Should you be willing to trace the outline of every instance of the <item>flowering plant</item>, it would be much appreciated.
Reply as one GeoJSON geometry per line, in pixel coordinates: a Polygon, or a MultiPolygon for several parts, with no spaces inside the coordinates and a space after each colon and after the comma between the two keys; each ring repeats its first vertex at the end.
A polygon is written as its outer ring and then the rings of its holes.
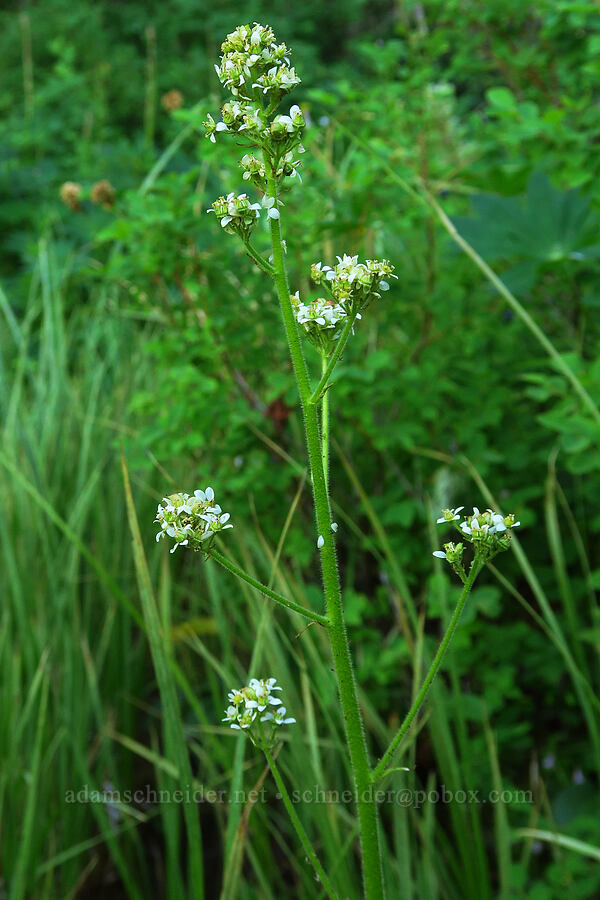
{"type": "MultiPolygon", "coordinates": [[[[381,900],[384,895],[380,831],[373,786],[388,774],[397,749],[418,714],[456,628],[464,606],[477,576],[488,561],[511,545],[514,517],[476,509],[461,522],[462,507],[444,510],[437,523],[453,525],[460,532],[461,542],[447,544],[433,555],[447,560],[464,584],[455,611],[423,683],[393,740],[375,765],[371,763],[358,697],[345,623],[340,580],[336,560],[337,523],[332,520],[329,486],[329,398],[333,384],[330,379],[358,321],[397,277],[389,260],[359,260],[358,254],[338,256],[335,266],[318,262],[311,267],[311,280],[328,295],[309,299],[290,292],[285,259],[288,249],[282,234],[282,194],[300,180],[299,173],[305,117],[297,104],[280,113],[281,100],[300,82],[285,44],[278,44],[271,28],[257,24],[238,26],[222,43],[222,55],[215,69],[224,88],[231,92],[218,121],[208,114],[203,126],[211,143],[233,134],[249,151],[240,160],[242,179],[258,193],[254,201],[245,193],[220,196],[211,206],[224,232],[239,237],[253,261],[274,283],[301,402],[315,509],[316,545],[319,553],[325,608],[323,613],[309,609],[263,585],[217,550],[216,537],[231,526],[228,515],[215,502],[213,489],[165,497],[155,518],[161,527],[156,540],[168,535],[179,546],[201,551],[268,598],[326,628],[345,722],[348,756],[355,792],[366,900],[381,900]],[[269,226],[272,251],[267,259],[251,241],[261,217],[269,226]],[[315,385],[303,351],[303,338],[316,348],[321,358],[321,376],[315,385]],[[473,546],[473,558],[467,571],[462,560],[466,542],[473,546]]],[[[328,897],[337,896],[292,805],[272,752],[284,726],[296,723],[280,700],[276,678],[251,679],[244,688],[230,690],[223,722],[248,737],[265,755],[294,827],[328,897]]]]}

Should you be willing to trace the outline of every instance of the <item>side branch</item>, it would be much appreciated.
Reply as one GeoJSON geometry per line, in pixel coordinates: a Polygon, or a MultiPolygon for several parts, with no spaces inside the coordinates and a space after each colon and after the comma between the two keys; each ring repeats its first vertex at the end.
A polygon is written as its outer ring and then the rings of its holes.
{"type": "Polygon", "coordinates": [[[209,556],[226,569],[248,584],[263,595],[268,597],[281,605],[306,617],[326,627],[329,623],[327,617],[319,614],[295,602],[284,597],[252,577],[216,550],[212,549],[209,552],[209,556]]]}
{"type": "Polygon", "coordinates": [[[382,778],[386,773],[387,768],[399,744],[410,728],[428,692],[440,666],[443,658],[457,626],[461,614],[471,589],[482,566],[474,562],[446,631],[423,684],[403,722],[380,761],[371,774],[371,781],[374,783],[382,778]]]}
{"type": "Polygon", "coordinates": [[[317,387],[309,399],[309,403],[314,404],[318,403],[336,365],[347,342],[356,318],[356,313],[350,315],[338,340],[334,351],[317,387]]]}

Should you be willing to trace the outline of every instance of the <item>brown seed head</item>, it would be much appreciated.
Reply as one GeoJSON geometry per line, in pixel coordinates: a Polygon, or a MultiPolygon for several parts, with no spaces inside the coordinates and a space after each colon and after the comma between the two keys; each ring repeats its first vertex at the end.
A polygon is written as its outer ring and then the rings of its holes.
{"type": "Polygon", "coordinates": [[[61,185],[60,192],[60,198],[64,204],[74,211],[79,211],[81,208],[81,199],[82,189],[80,184],[71,181],[67,181],[61,185]]]}
{"type": "Polygon", "coordinates": [[[169,112],[179,109],[183,106],[184,100],[183,94],[178,89],[172,89],[162,95],[161,102],[164,109],[169,112]]]}
{"type": "Polygon", "coordinates": [[[112,207],[115,200],[115,190],[111,183],[108,180],[104,179],[97,182],[93,185],[90,193],[90,197],[93,203],[106,207],[112,207]]]}

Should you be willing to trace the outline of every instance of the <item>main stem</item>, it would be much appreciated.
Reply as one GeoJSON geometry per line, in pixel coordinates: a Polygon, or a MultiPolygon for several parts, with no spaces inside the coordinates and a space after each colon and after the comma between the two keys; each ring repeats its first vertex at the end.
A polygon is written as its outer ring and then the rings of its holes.
{"type": "MultiPolygon", "coordinates": [[[[321,429],[322,451],[322,460],[325,482],[328,487],[329,481],[329,391],[326,391],[323,396],[321,408],[321,429]]],[[[323,353],[322,358],[322,373],[324,374],[327,369],[327,358],[323,353]]]]}
{"type": "Polygon", "coordinates": [[[400,728],[380,761],[373,771],[371,777],[373,783],[379,780],[384,774],[399,744],[411,726],[425,698],[436,675],[449,644],[452,638],[469,594],[477,576],[481,570],[482,564],[474,561],[449,624],[423,684],[412,705],[405,717],[400,728]]]}
{"type": "MultiPolygon", "coordinates": [[[[291,300],[286,270],[279,217],[270,220],[273,255],[274,278],[280,302],[287,338],[302,404],[318,532],[325,540],[320,552],[326,608],[329,625],[328,630],[344,718],[354,783],[359,820],[365,896],[368,900],[382,900],[384,893],[376,807],[371,782],[371,775],[343,613],[341,592],[336,562],[328,492],[322,462],[322,447],[320,437],[316,402],[312,400],[308,373],[299,338],[291,300]]],[[[268,196],[277,199],[277,186],[270,158],[265,154],[268,196]]]]}

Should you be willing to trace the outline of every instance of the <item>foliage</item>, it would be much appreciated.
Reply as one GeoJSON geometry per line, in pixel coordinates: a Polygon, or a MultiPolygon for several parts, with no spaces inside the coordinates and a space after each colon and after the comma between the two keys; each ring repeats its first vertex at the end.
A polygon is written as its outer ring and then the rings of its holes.
{"type": "MultiPolygon", "coordinates": [[[[422,4],[310,3],[288,9],[220,2],[201,12],[190,3],[51,3],[0,12],[0,47],[6,70],[2,85],[0,367],[3,454],[36,493],[36,501],[11,469],[2,468],[2,555],[7,584],[0,655],[4,685],[0,801],[6,822],[19,823],[28,798],[40,784],[28,856],[23,857],[21,824],[7,830],[1,869],[8,886],[20,871],[25,896],[98,896],[116,879],[126,896],[183,891],[176,883],[178,816],[162,809],[62,803],[69,784],[168,784],[171,749],[161,744],[159,695],[153,683],[145,634],[127,607],[138,608],[116,452],[117,435],[124,445],[145,545],[162,613],[173,620],[174,654],[185,677],[179,684],[196,777],[209,787],[229,782],[236,751],[213,726],[222,704],[223,669],[236,679],[253,652],[246,639],[262,621],[270,639],[262,644],[264,668],[291,685],[291,659],[307,672],[289,708],[302,709],[314,782],[343,788],[342,732],[322,643],[312,630],[291,645],[276,623],[264,624],[259,603],[244,593],[230,625],[220,605],[223,588],[210,573],[200,581],[183,558],[175,589],[145,527],[167,471],[175,490],[210,473],[241,528],[237,551],[264,581],[301,479],[302,435],[276,304],[260,274],[233,242],[218,241],[207,209],[216,195],[242,189],[241,172],[198,134],[199,123],[215,104],[212,64],[220,37],[245,17],[267,20],[285,36],[305,77],[298,99],[308,112],[301,198],[286,197],[286,216],[299,261],[290,281],[307,296],[309,264],[355,246],[366,256],[386,255],[396,263],[401,286],[358,328],[331,403],[338,445],[331,450],[332,491],[339,523],[346,610],[369,722],[383,750],[453,607],[454,589],[431,564],[430,511],[467,494],[485,506],[482,480],[503,507],[520,512],[524,558],[502,559],[503,582],[491,574],[475,591],[413,753],[414,772],[392,776],[393,789],[445,784],[488,791],[494,787],[495,755],[504,787],[535,790],[535,803],[508,805],[509,828],[539,824],[597,845],[598,764],[589,733],[597,706],[569,674],[562,642],[597,694],[598,614],[598,429],[559,371],[410,192],[428,185],[464,236],[517,294],[598,403],[598,156],[595,150],[600,14],[592,1],[470,3],[436,0],[422,4]],[[116,204],[106,209],[91,202],[91,186],[103,177],[116,186],[116,204]],[[61,204],[58,188],[67,179],[83,185],[80,212],[61,204]],[[183,92],[184,110],[169,114],[159,99],[172,88],[183,92]],[[113,581],[102,580],[76,541],[80,540],[113,581]],[[45,499],[69,532],[47,517],[38,499],[45,499]],[[386,174],[385,163],[408,185],[406,191],[386,174]]],[[[407,896],[492,897],[507,853],[512,897],[594,896],[599,880],[591,859],[546,843],[510,843],[494,806],[426,805],[421,809],[385,808],[389,878],[402,877],[407,896]],[[466,885],[448,862],[450,847],[473,873],[466,885]]],[[[242,896],[315,896],[311,873],[294,855],[284,817],[273,798],[253,808],[242,896]]],[[[311,509],[304,487],[273,579],[314,605],[314,550],[304,539],[311,509]]],[[[303,813],[309,833],[325,833],[328,865],[344,855],[346,893],[352,897],[356,859],[338,840],[345,807],[314,803],[303,813]]],[[[201,811],[213,893],[227,841],[222,809],[204,804],[201,811]]],[[[307,748],[289,746],[288,776],[306,767],[307,748]]],[[[261,775],[256,764],[243,778],[252,785],[261,775]]]]}

